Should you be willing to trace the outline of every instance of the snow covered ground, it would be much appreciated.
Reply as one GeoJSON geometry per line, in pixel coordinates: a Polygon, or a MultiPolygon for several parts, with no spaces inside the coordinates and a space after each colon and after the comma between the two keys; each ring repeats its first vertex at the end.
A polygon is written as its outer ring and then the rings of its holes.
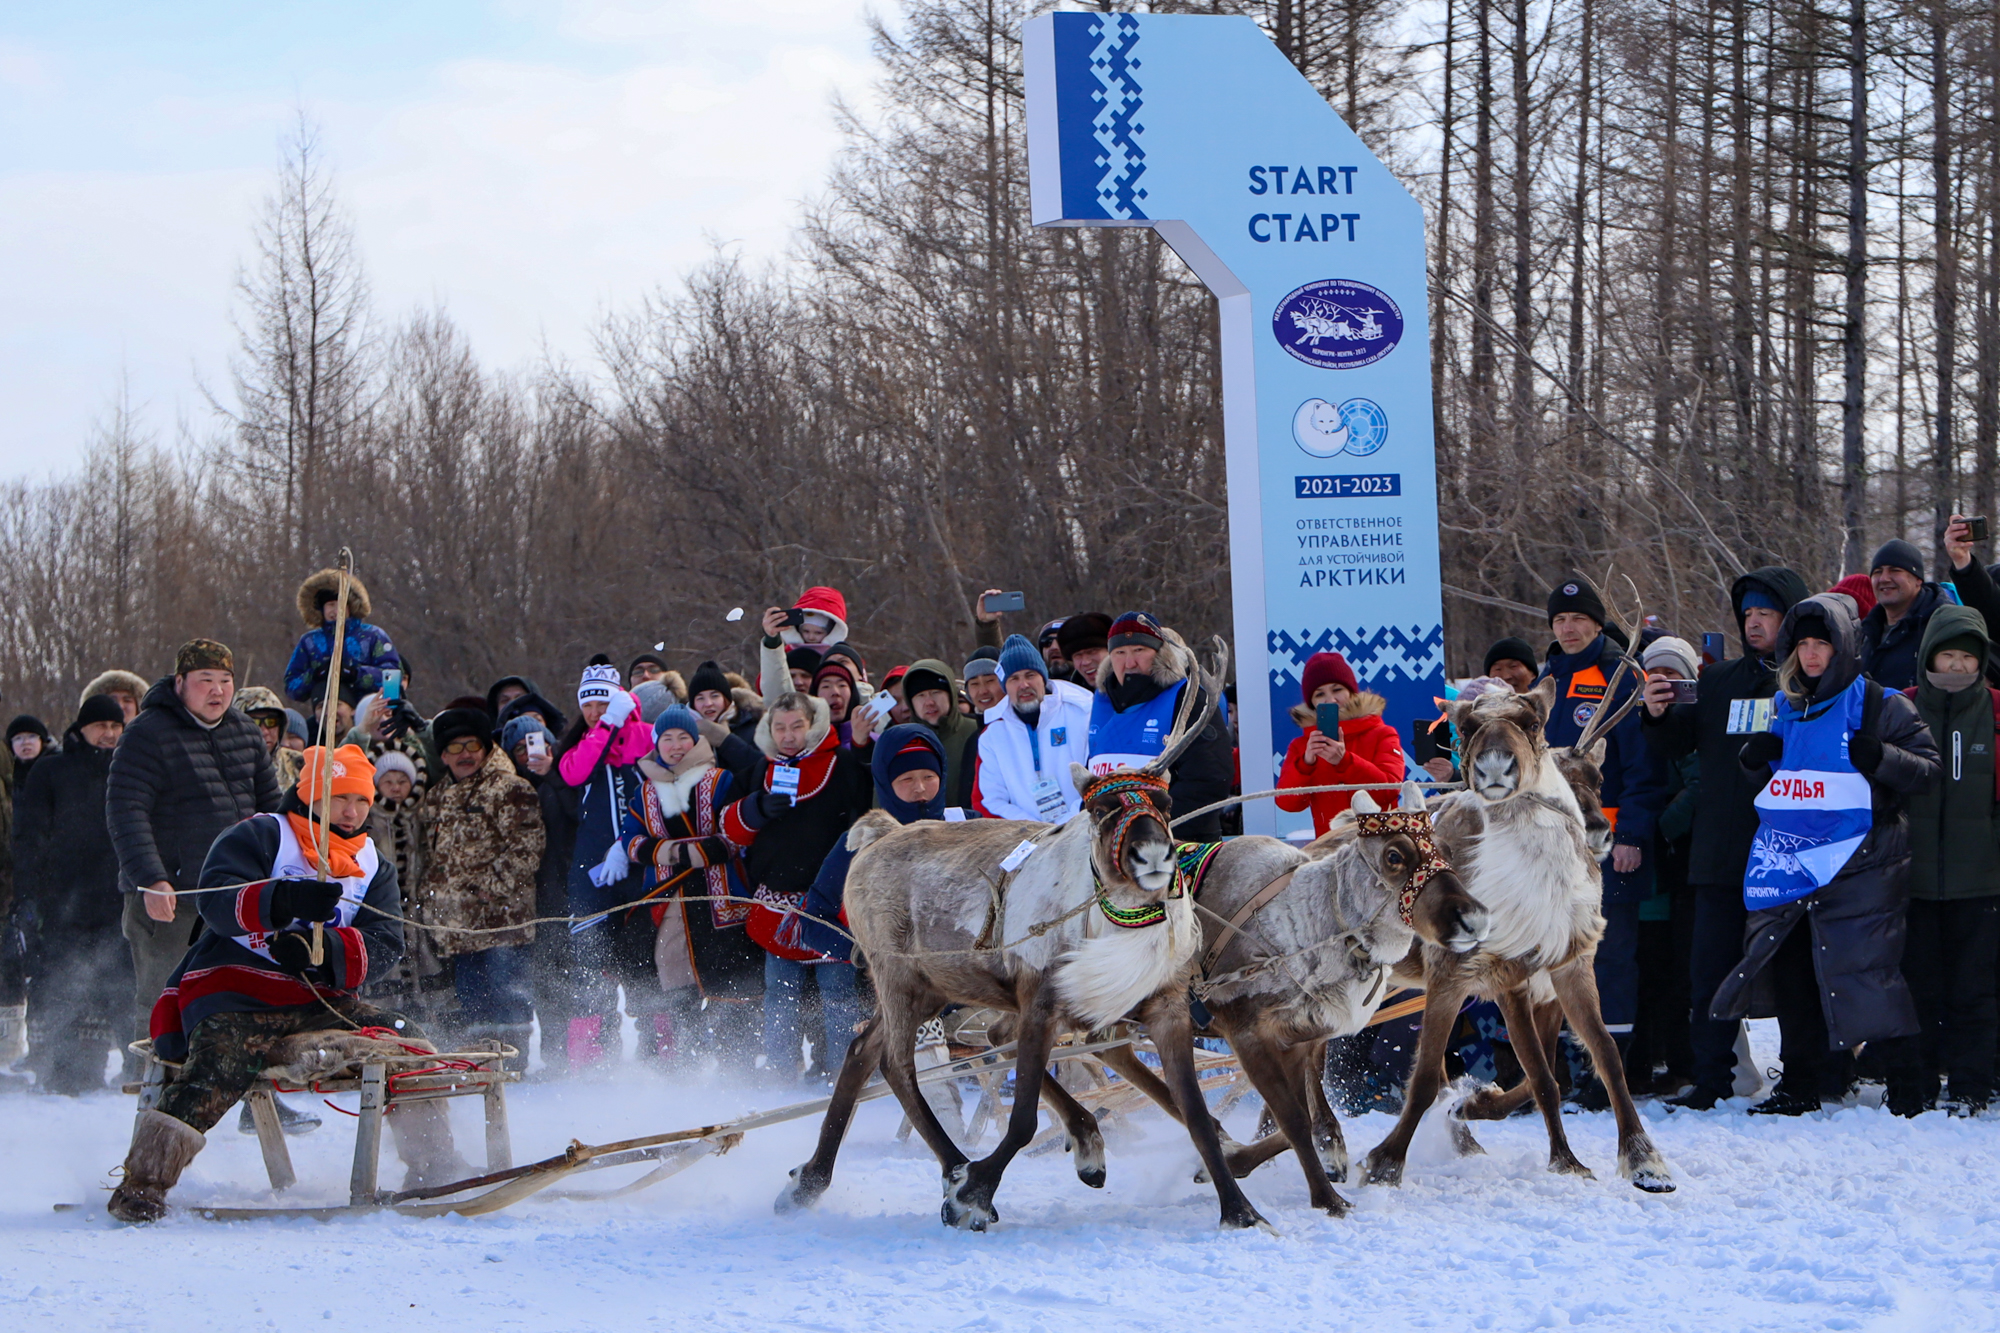
{"type": "MultiPolygon", "coordinates": [[[[1477,1127],[1488,1155],[1451,1161],[1436,1122],[1426,1123],[1402,1188],[1341,1187],[1357,1209],[1339,1222],[1310,1211],[1295,1162],[1283,1157],[1248,1180],[1247,1192],[1282,1234],[1219,1234],[1212,1191],[1191,1181],[1196,1157],[1182,1132],[1151,1111],[1109,1144],[1109,1186],[1099,1193],[1079,1185],[1062,1153],[1017,1161],[998,1198],[1003,1220],[984,1236],[942,1230],[936,1165],[920,1146],[896,1144],[893,1101],[863,1107],[828,1195],[815,1212],[778,1218],[771,1207],[790,1167],[808,1156],[818,1118],[753,1132],[740,1148],[624,1201],[590,1204],[535,1200],[486,1219],[206,1222],[181,1214],[148,1229],[112,1226],[101,1206],[129,1132],[131,1100],[110,1093],[78,1101],[18,1094],[0,1097],[0,1320],[11,1329],[228,1330],[286,1326],[571,1329],[1047,1330],[1370,1329],[1944,1330],[2000,1329],[2000,1123],[1897,1118],[1861,1107],[1806,1122],[1646,1112],[1681,1181],[1677,1194],[1648,1197],[1616,1179],[1610,1115],[1571,1116],[1568,1129],[1597,1181],[1548,1176],[1537,1118],[1477,1127]]],[[[573,1136],[591,1143],[711,1121],[778,1100],[716,1087],[671,1089],[634,1077],[620,1083],[525,1085],[511,1098],[517,1161],[548,1155],[573,1136]]],[[[257,1147],[223,1124],[174,1197],[181,1204],[268,1202],[257,1147]]],[[[285,1202],[343,1202],[352,1123],[331,1113],[323,1130],[290,1143],[301,1180],[285,1202]]],[[[1349,1145],[1363,1152],[1388,1130],[1385,1116],[1350,1122],[1349,1145]]],[[[476,1101],[458,1103],[460,1143],[477,1156],[476,1101]]],[[[637,1174],[632,1168],[578,1178],[594,1188],[637,1174]]],[[[1245,1107],[1230,1128],[1249,1135],[1256,1111],[1245,1107]]],[[[384,1184],[401,1178],[385,1150],[384,1184]]]]}

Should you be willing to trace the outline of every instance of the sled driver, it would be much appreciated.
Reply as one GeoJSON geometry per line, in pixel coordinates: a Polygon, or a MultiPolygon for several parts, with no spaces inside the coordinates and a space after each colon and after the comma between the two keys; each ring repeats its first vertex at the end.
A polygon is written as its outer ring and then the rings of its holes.
{"type": "MultiPolygon", "coordinates": [[[[108,1212],[126,1222],[155,1221],[166,1212],[165,1196],[205,1144],[204,1134],[255,1085],[269,1064],[284,1063],[283,1040],[300,1033],[382,1027],[411,1042],[423,1036],[414,1023],[359,1001],[357,989],[391,971],[402,956],[401,899],[393,858],[381,855],[366,831],[375,795],[374,770],[361,748],[346,745],[329,756],[324,746],[306,750],[300,780],[274,813],[254,815],[227,828],[209,848],[197,890],[237,885],[233,891],[197,892],[202,928],[153,1009],[150,1026],[155,1056],[180,1066],[153,1108],[139,1111],[121,1182],[109,1199],[108,1212]],[[323,961],[310,961],[313,923],[323,926],[323,961]],[[324,879],[317,821],[327,818],[324,879]]],[[[449,1180],[458,1165],[441,1101],[400,1104],[390,1122],[413,1185],[449,1180]]]]}

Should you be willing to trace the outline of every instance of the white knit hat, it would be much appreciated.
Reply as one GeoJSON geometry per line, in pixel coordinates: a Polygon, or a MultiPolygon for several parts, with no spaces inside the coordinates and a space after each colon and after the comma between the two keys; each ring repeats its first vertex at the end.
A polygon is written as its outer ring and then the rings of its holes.
{"type": "Polygon", "coordinates": [[[609,704],[622,682],[618,668],[600,653],[584,670],[578,687],[577,698],[579,705],[595,702],[609,704]]]}
{"type": "Polygon", "coordinates": [[[1642,657],[1642,666],[1650,670],[1669,666],[1678,670],[1684,679],[1694,679],[1698,676],[1700,660],[1693,646],[1686,640],[1672,636],[1662,636],[1647,646],[1642,657]]]}

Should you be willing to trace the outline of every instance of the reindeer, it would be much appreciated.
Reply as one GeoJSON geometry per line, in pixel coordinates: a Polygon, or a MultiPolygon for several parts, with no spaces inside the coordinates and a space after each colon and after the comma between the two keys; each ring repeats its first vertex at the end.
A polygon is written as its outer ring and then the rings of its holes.
{"type": "MultiPolygon", "coordinates": [[[[1551,754],[1543,728],[1554,702],[1555,681],[1546,679],[1526,695],[1488,693],[1448,705],[1469,790],[1441,802],[1435,825],[1446,854],[1493,917],[1491,933],[1478,953],[1459,955],[1426,943],[1399,966],[1398,977],[1425,987],[1426,1002],[1418,1047],[1401,1116],[1389,1135],[1367,1157],[1368,1180],[1398,1184],[1414,1129],[1444,1086],[1444,1045],[1466,995],[1490,996],[1500,1005],[1525,1073],[1524,1085],[1543,1114],[1550,1143],[1550,1170],[1591,1177],[1566,1140],[1551,1059],[1558,1007],[1585,1045],[1609,1094],[1619,1132],[1619,1171],[1642,1191],[1665,1192],[1675,1188],[1670,1172],[1638,1119],[1615,1045],[1602,1020],[1593,969],[1596,944],[1602,936],[1600,855],[1586,840],[1583,814],[1563,763],[1583,782],[1602,755],[1601,740],[1632,705],[1599,713],[1562,764],[1551,754]]],[[[1461,1118],[1453,1117],[1453,1136],[1461,1152],[1480,1151],[1461,1118]]],[[[1629,658],[1606,691],[1613,697],[1629,658]]],[[[1503,1095],[1487,1099],[1489,1110],[1503,1095]]]]}
{"type": "MultiPolygon", "coordinates": [[[[1168,1082],[1185,1105],[1201,1104],[1186,991],[1201,934],[1173,855],[1166,772],[1214,715],[1221,669],[1208,677],[1207,708],[1197,721],[1188,719],[1196,690],[1188,689],[1161,755],[1145,767],[1093,777],[1079,765],[1072,769],[1083,809],[1059,827],[1025,821],[921,822],[900,828],[882,811],[864,816],[847,835],[854,856],[845,891],[845,914],[873,972],[879,1013],[851,1046],[830,1100],[815,1155],[792,1173],[793,1183],[777,1200],[781,1210],[813,1203],[826,1190],[856,1096],[877,1066],[941,1165],[944,1224],[980,1231],[999,1218],[992,1200],[1008,1163],[1035,1136],[1039,1098],[1047,1098],[1065,1125],[1078,1178],[1095,1188],[1105,1181],[1103,1138],[1093,1115],[1045,1074],[1051,1046],[1063,1030],[1095,1030],[1135,1013],[1158,1048],[1168,1082]],[[918,1027],[951,1002],[995,1007],[1017,1015],[1016,1099],[1004,1136],[988,1157],[971,1162],[946,1133],[915,1084],[914,1046],[918,1027]],[[1024,842],[1034,846],[1024,861],[1012,859],[1024,842]]],[[[1224,1228],[1268,1227],[1228,1172],[1212,1118],[1196,1116],[1189,1132],[1217,1190],[1224,1228]]]]}
{"type": "MultiPolygon", "coordinates": [[[[1226,1039],[1271,1112],[1278,1131],[1251,1145],[1226,1144],[1225,1157],[1231,1173],[1241,1178],[1291,1145],[1299,1158],[1313,1204],[1336,1217],[1351,1206],[1331,1186],[1347,1177],[1347,1148],[1320,1078],[1327,1039],[1361,1030],[1385,993],[1391,970],[1420,938],[1454,954],[1475,950],[1487,929],[1486,914],[1432,844],[1422,788],[1405,784],[1399,809],[1384,813],[1368,792],[1356,793],[1351,813],[1303,853],[1272,837],[1233,838],[1216,853],[1201,881],[1198,908],[1203,921],[1204,1001],[1213,1031],[1226,1039]]],[[[1097,1057],[1145,1092],[1178,1120],[1184,1114],[1161,1081],[1126,1047],[1097,1057]]]]}

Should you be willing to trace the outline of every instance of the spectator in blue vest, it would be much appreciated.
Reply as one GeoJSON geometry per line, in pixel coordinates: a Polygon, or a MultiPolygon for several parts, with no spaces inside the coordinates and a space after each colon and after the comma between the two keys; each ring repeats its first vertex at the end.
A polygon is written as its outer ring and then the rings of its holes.
{"type": "MultiPolygon", "coordinates": [[[[1652,867],[1648,861],[1657,816],[1665,801],[1667,783],[1663,761],[1646,746],[1636,708],[1606,738],[1601,801],[1614,829],[1614,847],[1603,865],[1603,908],[1607,928],[1597,951],[1595,969],[1604,1022],[1623,1052],[1630,1040],[1638,1003],[1637,955],[1640,906],[1652,892],[1652,867]]],[[[1635,672],[1612,694],[1609,686],[1627,646],[1623,632],[1611,624],[1598,591],[1579,574],[1560,579],[1546,605],[1556,641],[1541,674],[1556,681],[1557,693],[1544,733],[1554,747],[1572,746],[1599,710],[1614,709],[1644,682],[1635,672]]],[[[1584,1105],[1594,1105],[1603,1092],[1594,1086],[1583,1091],[1584,1105]]]]}
{"type": "MultiPolygon", "coordinates": [[[[1097,692],[1091,709],[1088,766],[1094,774],[1145,766],[1162,754],[1184,692],[1194,690],[1190,720],[1200,720],[1207,708],[1207,690],[1197,681],[1195,656],[1180,636],[1143,611],[1128,611],[1113,621],[1106,639],[1108,655],[1097,677],[1097,692]]],[[[1180,816],[1230,796],[1234,777],[1233,745],[1219,709],[1170,769],[1170,798],[1174,812],[1180,816]]],[[[1191,841],[1213,841],[1221,838],[1221,811],[1211,811],[1174,828],[1175,837],[1191,841]]]]}

